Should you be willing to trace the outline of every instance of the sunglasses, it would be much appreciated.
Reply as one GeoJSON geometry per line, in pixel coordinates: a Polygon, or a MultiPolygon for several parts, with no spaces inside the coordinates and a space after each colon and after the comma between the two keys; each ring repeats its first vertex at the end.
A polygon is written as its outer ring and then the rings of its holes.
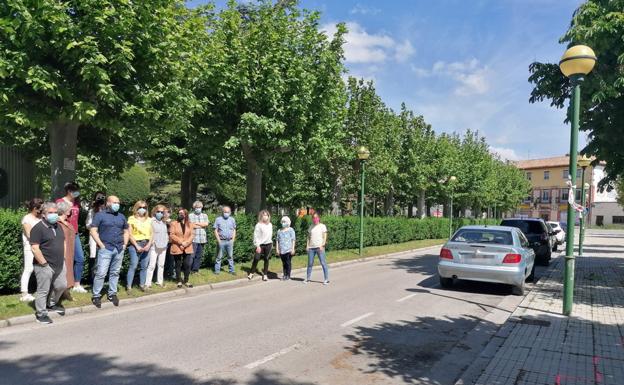
{"type": "Polygon", "coordinates": [[[164,214],[164,212],[162,211],[156,211],[156,213],[164,214]]]}

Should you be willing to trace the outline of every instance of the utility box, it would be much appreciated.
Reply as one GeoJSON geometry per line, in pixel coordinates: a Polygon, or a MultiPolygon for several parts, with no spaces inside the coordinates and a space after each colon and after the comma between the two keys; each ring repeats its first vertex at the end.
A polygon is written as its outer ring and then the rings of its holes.
{"type": "Polygon", "coordinates": [[[0,208],[15,208],[23,207],[25,202],[33,198],[38,196],[41,192],[36,180],[36,172],[34,163],[26,158],[17,149],[4,145],[0,145],[0,208]]]}

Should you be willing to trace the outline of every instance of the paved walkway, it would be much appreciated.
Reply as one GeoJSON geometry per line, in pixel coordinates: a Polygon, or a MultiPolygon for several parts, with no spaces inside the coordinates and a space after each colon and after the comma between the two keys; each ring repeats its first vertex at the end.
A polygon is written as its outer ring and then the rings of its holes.
{"type": "Polygon", "coordinates": [[[561,316],[562,308],[562,283],[564,263],[563,258],[558,258],[550,274],[542,278],[534,290],[530,292],[480,356],[492,359],[476,382],[475,385],[533,385],[537,384],[558,385],[620,385],[624,384],[624,231],[589,231],[586,237],[585,256],[576,259],[576,281],[573,314],[570,318],[561,316]]]}

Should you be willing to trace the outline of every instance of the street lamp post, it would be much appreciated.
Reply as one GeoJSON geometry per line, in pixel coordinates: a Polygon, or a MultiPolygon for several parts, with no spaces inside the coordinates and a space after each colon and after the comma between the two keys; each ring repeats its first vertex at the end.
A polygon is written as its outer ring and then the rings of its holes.
{"type": "Polygon", "coordinates": [[[361,168],[361,181],[360,214],[360,218],[359,241],[359,255],[362,256],[363,255],[364,235],[364,204],[365,182],[365,161],[369,158],[370,154],[369,150],[364,146],[360,146],[358,149],[358,159],[360,160],[361,168]]]}
{"type": "MultiPolygon", "coordinates": [[[[572,108],[569,166],[572,189],[576,184],[576,177],[580,102],[580,85],[584,78],[593,68],[596,61],[596,57],[592,49],[583,45],[577,45],[566,50],[559,63],[559,67],[564,75],[569,78],[573,87],[573,92],[571,104],[572,108]]],[[[575,213],[571,202],[569,201],[567,211],[567,231],[564,280],[564,288],[563,315],[570,315],[572,311],[574,283],[574,235],[575,213]]]]}
{"type": "Polygon", "coordinates": [[[454,176],[451,176],[448,180],[448,182],[450,186],[450,203],[449,224],[449,240],[452,236],[452,232],[453,212],[453,183],[458,179],[454,176]]]}
{"type": "Polygon", "coordinates": [[[582,184],[581,191],[581,205],[584,211],[581,214],[579,221],[579,231],[578,252],[579,256],[583,256],[583,251],[585,215],[586,199],[585,195],[587,188],[588,190],[589,185],[585,183],[585,174],[586,168],[591,164],[591,159],[585,156],[581,156],[578,161],[578,166],[582,168],[582,172],[581,183],[582,184]]]}

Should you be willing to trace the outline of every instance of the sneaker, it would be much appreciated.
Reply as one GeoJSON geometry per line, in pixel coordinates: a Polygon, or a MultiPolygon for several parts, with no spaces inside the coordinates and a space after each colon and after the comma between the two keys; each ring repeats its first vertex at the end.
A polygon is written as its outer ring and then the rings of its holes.
{"type": "Polygon", "coordinates": [[[188,288],[193,288],[194,287],[193,284],[187,283],[186,286],[188,288]]]}
{"type": "Polygon", "coordinates": [[[83,287],[80,285],[76,286],[75,286],[70,290],[76,293],[87,293],[87,290],[83,287]]]}
{"type": "Polygon", "coordinates": [[[119,306],[119,300],[116,294],[115,294],[108,296],[108,300],[113,303],[114,306],[119,306]]]}
{"type": "Polygon", "coordinates": [[[287,280],[287,276],[285,275],[282,276],[282,281],[286,281],[287,280]]]}
{"type": "Polygon", "coordinates": [[[262,280],[264,281],[268,281],[268,277],[265,275],[263,275],[262,280]]]}
{"type": "Polygon", "coordinates": [[[62,316],[66,315],[65,314],[65,308],[61,305],[57,305],[59,304],[52,306],[47,308],[48,311],[53,311],[62,316]]]}
{"type": "Polygon", "coordinates": [[[247,276],[248,280],[252,280],[254,275],[255,274],[251,273],[247,276]]]}
{"type": "Polygon", "coordinates": [[[308,284],[309,281],[310,280],[307,279],[303,280],[303,282],[304,284],[308,284]]]}
{"type": "Polygon", "coordinates": [[[129,295],[131,293],[132,289],[132,287],[130,286],[126,286],[126,291],[129,295]]]}
{"type": "Polygon", "coordinates": [[[325,280],[323,283],[323,285],[328,285],[329,284],[329,280],[325,280]]]}
{"type": "Polygon", "coordinates": [[[145,292],[146,290],[146,286],[144,285],[140,285],[139,287],[142,292],[145,292]]]}
{"type": "Polygon", "coordinates": [[[32,295],[28,293],[24,293],[20,298],[20,301],[23,302],[31,302],[35,300],[35,297],[32,295]]]}
{"type": "Polygon", "coordinates": [[[182,283],[180,282],[177,283],[177,288],[182,288],[182,283]]]}
{"type": "Polygon", "coordinates": [[[38,323],[47,324],[51,324],[53,323],[52,318],[51,320],[47,314],[45,315],[36,315],[36,320],[38,323]]]}
{"type": "Polygon", "coordinates": [[[214,271],[215,276],[216,275],[219,275],[220,273],[220,271],[214,271]]]}
{"type": "Polygon", "coordinates": [[[92,297],[92,302],[96,307],[97,308],[101,308],[101,298],[99,297],[92,297]]]}

